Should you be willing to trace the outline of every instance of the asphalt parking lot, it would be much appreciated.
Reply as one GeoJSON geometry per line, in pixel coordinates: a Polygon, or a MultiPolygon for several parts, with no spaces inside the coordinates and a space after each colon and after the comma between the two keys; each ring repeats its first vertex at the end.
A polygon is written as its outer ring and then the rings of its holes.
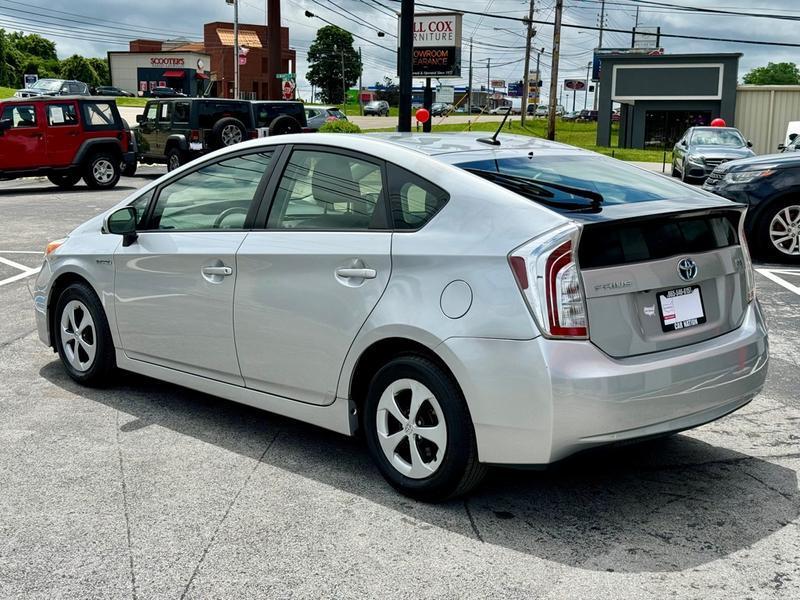
{"type": "Polygon", "coordinates": [[[81,388],[68,378],[54,354],[38,342],[28,284],[40,265],[43,246],[130,193],[164,170],[153,166],[109,192],[93,192],[81,185],[66,193],[39,179],[0,183],[0,598],[80,599],[277,598],[669,598],[799,598],[800,587],[800,268],[759,264],[758,291],[771,331],[771,366],[765,391],[746,408],[715,423],[663,440],[593,452],[566,461],[545,472],[497,470],[471,498],[440,505],[419,504],[393,493],[372,465],[361,443],[281,417],[138,376],[121,375],[115,386],[101,390],[81,388]]]}

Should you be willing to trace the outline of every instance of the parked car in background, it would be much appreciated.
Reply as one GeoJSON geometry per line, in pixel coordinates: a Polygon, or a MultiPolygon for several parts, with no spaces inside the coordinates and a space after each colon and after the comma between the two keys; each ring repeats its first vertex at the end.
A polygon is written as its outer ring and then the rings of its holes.
{"type": "Polygon", "coordinates": [[[698,180],[703,181],[718,165],[731,160],[752,157],[755,153],[751,150],[752,144],[734,127],[708,127],[690,127],[675,145],[673,149],[672,168],[672,177],[679,177],[684,181],[698,180]]]}
{"type": "Polygon", "coordinates": [[[612,123],[616,123],[620,121],[621,120],[621,116],[619,112],[615,110],[615,111],[612,112],[611,117],[611,121],[612,123]]]}
{"type": "Polygon", "coordinates": [[[748,206],[747,216],[744,225],[747,238],[755,251],[766,259],[800,264],[800,154],[793,152],[774,154],[730,161],[717,166],[704,182],[703,189],[748,206]]]}
{"type": "Polygon", "coordinates": [[[565,121],[576,121],[580,115],[581,111],[571,111],[564,114],[561,118],[565,121]]]}
{"type": "Polygon", "coordinates": [[[167,98],[182,97],[186,97],[185,93],[178,91],[170,87],[163,87],[159,86],[153,88],[149,93],[149,97],[160,98],[167,98]]]}
{"type": "Polygon", "coordinates": [[[132,92],[127,91],[113,86],[99,86],[95,88],[94,95],[110,97],[135,97],[136,95],[132,92]]]}
{"type": "Polygon", "coordinates": [[[598,111],[594,110],[585,109],[580,111],[578,117],[577,115],[576,121],[587,122],[596,122],[598,119],[598,111]]]}
{"type": "Polygon", "coordinates": [[[795,152],[800,150],[800,136],[796,133],[792,133],[788,135],[788,143],[779,144],[777,148],[779,152],[795,152]]]}
{"type": "Polygon", "coordinates": [[[45,78],[37,80],[33,85],[27,88],[20,89],[15,92],[14,96],[18,98],[25,98],[39,96],[52,96],[79,95],[90,96],[90,91],[86,83],[75,80],[69,80],[45,78]]]}
{"type": "Polygon", "coordinates": [[[448,103],[434,103],[431,108],[431,116],[445,116],[453,111],[453,105],[448,103]]]}
{"type": "Polygon", "coordinates": [[[137,116],[138,126],[135,130],[139,162],[148,163],[165,163],[170,171],[207,152],[234,145],[258,136],[255,120],[253,103],[243,100],[192,98],[175,98],[171,99],[153,99],[148,101],[142,114],[137,116]]]}
{"type": "Polygon", "coordinates": [[[495,115],[499,115],[512,114],[513,108],[511,104],[504,104],[506,105],[501,105],[494,108],[489,111],[489,114],[495,115]]]}
{"type": "Polygon", "coordinates": [[[0,180],[31,176],[46,176],[53,184],[65,189],[73,187],[82,178],[89,187],[99,189],[113,188],[118,182],[123,166],[136,163],[130,131],[121,118],[113,98],[77,96],[52,97],[41,96],[37,97],[0,100],[0,180]]]}
{"type": "Polygon", "coordinates": [[[535,117],[544,118],[549,115],[549,107],[546,105],[540,105],[535,108],[534,114],[535,117]]]}
{"type": "Polygon", "coordinates": [[[49,251],[35,282],[33,304],[40,341],[57,351],[66,373],[81,385],[111,382],[116,367],[275,412],[347,435],[362,433],[371,457],[392,487],[419,500],[438,501],[464,494],[477,485],[490,465],[544,465],[596,446],[666,435],[708,423],[745,406],[763,388],[769,361],[767,330],[755,292],[753,270],[740,228],[744,207],[607,157],[530,137],[498,135],[499,147],[478,141],[476,134],[334,135],[269,137],[229,148],[161,177],[82,225],[49,251]]]}
{"type": "Polygon", "coordinates": [[[371,101],[364,105],[363,111],[365,116],[371,115],[374,116],[388,116],[390,109],[388,102],[380,100],[371,101]]]}
{"type": "Polygon", "coordinates": [[[298,101],[252,101],[255,121],[255,126],[259,133],[259,137],[264,137],[270,135],[281,135],[301,132],[308,129],[307,124],[306,110],[304,104],[298,101]]]}
{"type": "Polygon", "coordinates": [[[310,106],[306,106],[307,127],[311,130],[316,131],[327,122],[338,120],[348,120],[345,114],[336,106],[310,106]]]}

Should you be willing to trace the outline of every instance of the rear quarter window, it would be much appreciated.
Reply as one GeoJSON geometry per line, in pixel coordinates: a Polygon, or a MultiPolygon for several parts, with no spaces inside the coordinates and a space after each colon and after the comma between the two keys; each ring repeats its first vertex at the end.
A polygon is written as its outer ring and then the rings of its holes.
{"type": "Polygon", "coordinates": [[[449,195],[445,191],[426,180],[396,165],[389,164],[387,170],[389,185],[391,208],[394,227],[399,230],[415,230],[424,226],[439,212],[449,199],[449,195]]]}
{"type": "Polygon", "coordinates": [[[198,103],[197,111],[198,127],[205,129],[211,129],[220,119],[227,118],[235,118],[239,120],[248,128],[253,129],[251,106],[249,102],[222,102],[204,101],[198,103]]]}
{"type": "Polygon", "coordinates": [[[117,112],[115,104],[108,102],[91,101],[82,103],[82,109],[84,125],[87,130],[115,130],[120,128],[117,116],[117,112]]]}

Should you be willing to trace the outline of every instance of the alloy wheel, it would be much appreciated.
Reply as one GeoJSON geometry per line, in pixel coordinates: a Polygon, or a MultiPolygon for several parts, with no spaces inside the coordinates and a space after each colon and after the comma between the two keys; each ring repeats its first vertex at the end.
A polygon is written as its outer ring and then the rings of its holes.
{"type": "Polygon", "coordinates": [[[174,153],[169,156],[168,163],[168,171],[172,171],[180,167],[180,157],[174,153]]]}
{"type": "Polygon", "coordinates": [[[447,444],[447,428],[442,409],[434,395],[423,383],[410,379],[399,379],[388,386],[379,399],[376,414],[376,425],[379,443],[387,460],[400,474],[413,479],[423,479],[435,473],[442,464],[447,444]]]}
{"type": "Polygon", "coordinates": [[[770,239],[774,247],[783,254],[794,256],[800,256],[800,205],[790,205],[783,208],[776,213],[770,222],[769,231],[770,239]]]}
{"type": "Polygon", "coordinates": [[[99,159],[92,165],[92,173],[95,181],[101,184],[106,184],[112,181],[114,177],[114,167],[110,160],[104,159],[99,159]]]}
{"type": "Polygon", "coordinates": [[[242,141],[242,133],[240,129],[235,125],[231,124],[226,126],[222,129],[221,136],[222,141],[224,146],[229,146],[238,143],[242,141]]]}
{"type": "Polygon", "coordinates": [[[94,322],[87,307],[80,300],[70,300],[61,313],[60,334],[64,355],[71,366],[79,372],[84,372],[90,369],[93,365],[97,350],[97,334],[94,322]]]}

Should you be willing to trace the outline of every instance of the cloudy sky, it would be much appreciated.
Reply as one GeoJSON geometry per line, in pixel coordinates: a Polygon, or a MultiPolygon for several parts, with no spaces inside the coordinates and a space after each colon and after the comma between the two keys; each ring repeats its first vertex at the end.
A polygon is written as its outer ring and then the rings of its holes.
{"type": "MultiPolygon", "coordinates": [[[[0,0],[0,28],[39,33],[56,41],[61,58],[75,53],[104,57],[107,50],[126,50],[128,39],[137,38],[200,40],[203,22],[232,19],[233,9],[222,0],[85,0],[0,0]]],[[[363,47],[365,85],[382,80],[385,75],[395,76],[396,17],[392,14],[400,5],[392,0],[282,0],[282,23],[290,29],[290,43],[298,53],[298,81],[301,94],[308,94],[306,52],[323,20],[303,16],[306,9],[360,37],[354,45],[363,47]],[[379,38],[377,29],[391,34],[379,38]]],[[[638,12],[641,26],[660,26],[663,33],[791,43],[798,42],[796,22],[747,16],[704,15],[655,6],[651,2],[755,13],[793,15],[800,21],[800,2],[795,0],[646,0],[638,12]]],[[[472,37],[476,85],[487,82],[487,60],[492,63],[491,79],[521,79],[523,69],[524,25],[520,22],[491,18],[499,16],[526,17],[528,0],[426,0],[433,5],[480,12],[485,16],[465,15],[464,20],[463,75],[467,75],[468,38],[472,37]]],[[[740,77],[753,66],[782,61],[800,62],[800,48],[766,46],[663,38],[662,45],[667,52],[741,52],[740,77]]],[[[562,54],[558,77],[585,77],[586,65],[598,40],[597,31],[565,29],[562,35],[562,54]]],[[[599,23],[600,0],[565,0],[564,23],[590,25],[599,23]]],[[[630,30],[636,19],[636,0],[607,0],[605,24],[611,28],[630,30]]],[[[240,0],[240,22],[265,24],[266,20],[265,0],[240,0]]],[[[550,74],[552,26],[539,25],[533,46],[548,49],[542,57],[542,72],[546,86],[550,74]]],[[[537,0],[535,19],[552,22],[555,0],[537,0]]],[[[603,47],[629,46],[630,34],[606,32],[603,47]]],[[[417,12],[433,10],[418,6],[417,12]]]]}

